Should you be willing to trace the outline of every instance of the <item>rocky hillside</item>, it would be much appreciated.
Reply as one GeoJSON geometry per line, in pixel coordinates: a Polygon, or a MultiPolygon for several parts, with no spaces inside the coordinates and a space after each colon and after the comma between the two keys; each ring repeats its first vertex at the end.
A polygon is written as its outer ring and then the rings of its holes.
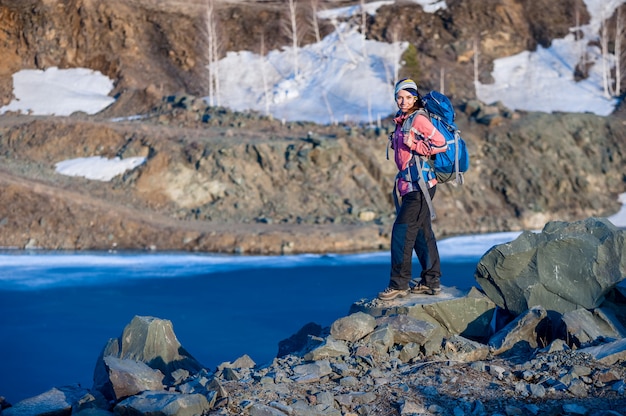
{"type": "MultiPolygon", "coordinates": [[[[393,163],[385,159],[388,119],[380,131],[347,125],[321,126],[308,123],[284,123],[252,114],[240,114],[208,106],[199,98],[206,94],[204,1],[177,2],[142,0],[121,1],[6,1],[0,5],[0,105],[11,101],[12,73],[24,68],[85,67],[98,70],[115,80],[116,103],[100,114],[45,117],[11,114],[0,115],[0,246],[78,249],[140,248],[257,253],[338,252],[385,249],[394,215],[390,194],[395,173],[393,163]],[[137,169],[106,183],[55,174],[54,164],[62,160],[91,156],[118,157],[145,156],[148,161],[137,169]],[[138,119],[114,122],[110,118],[142,114],[138,119]]],[[[551,12],[535,16],[535,2],[485,2],[470,9],[460,1],[449,3],[448,11],[427,15],[416,5],[385,6],[367,22],[370,38],[390,41],[395,35],[412,42],[420,67],[407,65],[406,71],[418,72],[425,89],[439,84],[440,67],[446,67],[446,86],[459,110],[458,123],[471,150],[472,165],[463,187],[440,186],[434,203],[439,218],[434,225],[439,236],[469,233],[541,228],[550,219],[570,220],[611,214],[619,209],[615,196],[625,190],[626,118],[623,108],[613,115],[520,113],[474,101],[472,66],[468,59],[480,26],[481,79],[487,80],[492,59],[535,47],[567,32],[577,1],[545,2],[551,12]]],[[[267,50],[289,43],[276,25],[284,7],[273,1],[216,2],[223,51],[258,48],[257,35],[263,35],[267,50]]],[[[336,6],[351,2],[322,2],[336,6]]]]}

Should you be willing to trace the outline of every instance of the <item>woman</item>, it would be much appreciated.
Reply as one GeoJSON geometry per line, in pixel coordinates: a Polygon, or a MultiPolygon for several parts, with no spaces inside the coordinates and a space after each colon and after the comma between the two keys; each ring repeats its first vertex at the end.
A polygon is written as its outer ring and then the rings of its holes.
{"type": "Polygon", "coordinates": [[[393,227],[391,241],[391,266],[390,281],[387,289],[377,295],[380,300],[389,300],[404,296],[410,293],[435,295],[440,292],[440,260],[435,237],[432,231],[430,201],[423,196],[425,192],[434,198],[436,181],[434,174],[424,162],[427,158],[446,149],[446,140],[433,125],[423,107],[422,99],[418,92],[416,83],[410,79],[402,79],[395,85],[395,98],[399,110],[394,119],[396,126],[394,133],[390,138],[396,164],[400,172],[396,179],[397,190],[402,198],[393,227]],[[422,267],[421,280],[410,289],[413,249],[422,267]]]}

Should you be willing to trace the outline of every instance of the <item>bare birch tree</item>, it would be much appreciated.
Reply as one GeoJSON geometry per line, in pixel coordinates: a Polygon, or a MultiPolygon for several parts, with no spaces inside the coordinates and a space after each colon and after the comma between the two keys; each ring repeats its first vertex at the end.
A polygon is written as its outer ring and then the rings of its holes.
{"type": "Polygon", "coordinates": [[[299,43],[297,19],[297,4],[296,0],[288,0],[289,12],[289,18],[290,24],[287,28],[290,37],[292,42],[293,64],[294,77],[299,79],[300,72],[298,58],[299,53],[298,49],[299,43]]]}
{"type": "MultiPolygon", "coordinates": [[[[362,55],[363,59],[368,66],[369,64],[369,56],[367,52],[366,36],[367,24],[367,18],[364,0],[360,0],[361,22],[360,26],[362,45],[362,55]]],[[[368,121],[371,126],[373,122],[372,111],[372,99],[370,90],[368,90],[367,101],[368,121]]]]}
{"type": "Polygon", "coordinates": [[[586,54],[585,47],[586,49],[585,43],[580,41],[579,35],[580,29],[580,10],[577,2],[575,2],[575,40],[578,41],[579,51],[579,60],[581,68],[585,68],[586,64],[586,54]]]}
{"type": "Polygon", "coordinates": [[[317,43],[321,42],[321,37],[318,18],[317,14],[318,14],[320,4],[320,0],[311,0],[310,4],[311,6],[311,25],[313,29],[315,37],[317,43]]]}
{"type": "Polygon", "coordinates": [[[324,90],[322,90],[322,97],[324,101],[329,115],[330,123],[334,125],[336,125],[337,124],[332,107],[329,101],[327,96],[327,92],[324,90]]]}
{"type": "Polygon", "coordinates": [[[367,57],[366,44],[367,16],[365,6],[365,2],[364,0],[360,0],[361,21],[360,26],[360,30],[362,37],[362,53],[363,57],[367,57]]]}
{"type": "Polygon", "coordinates": [[[473,62],[474,78],[474,82],[475,90],[476,92],[479,84],[479,39],[477,35],[474,39],[473,44],[473,62]]]}
{"type": "Polygon", "coordinates": [[[617,10],[615,36],[615,69],[616,72],[615,77],[616,86],[615,87],[615,94],[619,96],[622,91],[621,82],[623,77],[622,72],[623,58],[625,58],[625,53],[622,49],[622,42],[626,35],[626,29],[624,11],[626,7],[626,6],[622,5],[617,10]]]}
{"type": "Polygon", "coordinates": [[[213,106],[214,105],[220,106],[220,95],[219,72],[219,67],[218,63],[219,59],[219,41],[217,31],[216,20],[214,10],[214,0],[207,0],[206,18],[206,22],[208,41],[208,66],[207,64],[209,75],[209,105],[213,106]]]}
{"type": "Polygon", "coordinates": [[[335,18],[330,21],[333,25],[338,36],[340,43],[345,49],[347,56],[350,61],[351,62],[356,64],[358,62],[344,38],[342,29],[339,26],[335,18]]]}
{"type": "Polygon", "coordinates": [[[608,42],[609,38],[608,33],[608,22],[606,19],[602,19],[601,27],[600,32],[601,56],[602,66],[602,72],[603,88],[605,97],[609,98],[614,95],[612,89],[610,73],[609,57],[608,42]]]}
{"type": "Polygon", "coordinates": [[[263,86],[265,102],[265,112],[266,116],[270,116],[270,97],[265,62],[266,64],[267,58],[265,52],[264,33],[261,37],[260,54],[261,62],[260,69],[262,77],[263,86]]]}
{"type": "Polygon", "coordinates": [[[394,61],[395,62],[393,70],[393,84],[395,84],[399,79],[400,62],[402,54],[400,43],[400,37],[399,30],[396,24],[392,24],[390,31],[390,39],[394,47],[394,51],[396,54],[394,61]]]}
{"type": "Polygon", "coordinates": [[[444,67],[441,67],[440,70],[440,92],[443,94],[445,94],[445,71],[444,67]]]}

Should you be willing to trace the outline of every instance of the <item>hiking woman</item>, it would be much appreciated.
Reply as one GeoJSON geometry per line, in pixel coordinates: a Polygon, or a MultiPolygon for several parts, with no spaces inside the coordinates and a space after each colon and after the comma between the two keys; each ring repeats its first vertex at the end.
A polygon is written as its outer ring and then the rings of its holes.
{"type": "Polygon", "coordinates": [[[380,300],[389,300],[411,293],[437,295],[440,291],[440,260],[436,240],[432,230],[430,202],[423,193],[428,192],[431,200],[434,196],[437,182],[425,159],[446,149],[446,140],[433,125],[423,107],[422,98],[418,92],[416,83],[410,79],[402,79],[395,86],[395,99],[399,110],[394,119],[396,125],[395,130],[390,139],[396,165],[400,172],[396,179],[396,186],[402,202],[397,209],[397,216],[392,229],[391,246],[391,269],[389,286],[377,295],[380,300]],[[414,249],[422,269],[420,279],[411,289],[412,257],[414,249]]]}

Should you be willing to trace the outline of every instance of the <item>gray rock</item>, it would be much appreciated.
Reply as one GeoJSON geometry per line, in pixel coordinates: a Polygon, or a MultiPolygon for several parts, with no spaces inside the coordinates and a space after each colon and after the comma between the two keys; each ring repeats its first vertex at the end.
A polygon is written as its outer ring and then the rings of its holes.
{"type": "Polygon", "coordinates": [[[100,392],[92,390],[87,394],[80,398],[72,407],[72,413],[75,414],[84,411],[107,409],[109,408],[109,404],[106,398],[100,392]]]}
{"type": "Polygon", "coordinates": [[[331,407],[335,405],[335,401],[334,396],[331,392],[325,391],[323,391],[316,394],[316,399],[318,404],[322,404],[327,406],[331,406],[331,407]]]}
{"type": "Polygon", "coordinates": [[[626,331],[615,315],[610,309],[598,308],[591,311],[582,308],[563,314],[562,320],[566,327],[566,331],[568,336],[576,346],[584,348],[591,345],[597,340],[604,340],[609,339],[614,340],[626,337],[626,331]]]}
{"type": "Polygon", "coordinates": [[[423,405],[410,400],[407,400],[400,404],[400,415],[406,416],[410,415],[421,414],[425,414],[426,410],[423,405]]]}
{"type": "MultiPolygon", "coordinates": [[[[353,304],[350,309],[351,313],[361,311],[376,317],[388,317],[396,315],[406,315],[421,321],[428,322],[442,329],[442,337],[460,333],[465,337],[479,341],[485,341],[492,333],[490,325],[496,305],[484,294],[475,288],[465,291],[444,287],[440,296],[409,296],[393,302],[382,303],[375,301],[360,301],[353,304]]],[[[435,353],[439,348],[439,342],[434,342],[428,353],[435,353]]]]}
{"type": "Polygon", "coordinates": [[[399,355],[399,359],[406,363],[417,357],[421,354],[421,348],[419,344],[415,343],[408,343],[403,346],[401,350],[399,355]]]}
{"type": "Polygon", "coordinates": [[[209,404],[206,398],[200,394],[182,394],[174,392],[156,392],[148,391],[128,398],[118,403],[114,408],[115,415],[124,416],[134,416],[141,414],[155,416],[193,416],[202,414],[210,410],[209,404]]]}
{"type": "Polygon", "coordinates": [[[331,326],[331,334],[335,339],[353,342],[358,341],[372,332],[376,326],[376,321],[374,317],[368,314],[361,312],[357,312],[336,320],[331,326]]]}
{"type": "Polygon", "coordinates": [[[589,347],[578,350],[581,353],[586,353],[591,355],[596,360],[608,365],[614,364],[617,362],[626,360],[626,337],[619,340],[598,346],[589,347]]]}
{"type": "Polygon", "coordinates": [[[544,386],[540,384],[529,384],[529,390],[532,397],[538,398],[542,398],[546,395],[546,390],[544,386]]]}
{"type": "Polygon", "coordinates": [[[295,373],[294,381],[301,383],[313,382],[319,380],[323,377],[332,373],[332,369],[328,360],[322,360],[311,363],[299,365],[293,368],[294,375],[295,373]]]}
{"type": "Polygon", "coordinates": [[[387,325],[392,330],[394,343],[402,345],[414,342],[418,344],[423,345],[440,327],[432,323],[420,320],[404,315],[394,315],[392,316],[379,318],[379,326],[387,325]]]}
{"type": "MultiPolygon", "coordinates": [[[[472,287],[466,296],[462,297],[430,304],[426,304],[421,307],[424,313],[431,317],[450,334],[459,334],[466,338],[477,340],[486,340],[490,333],[490,324],[495,308],[495,304],[484,294],[472,287]]],[[[410,310],[409,315],[421,319],[421,314],[417,315],[417,310],[414,308],[410,310]]]]}
{"type": "Polygon", "coordinates": [[[391,328],[386,325],[381,326],[383,327],[377,327],[366,339],[367,344],[371,346],[377,354],[387,354],[390,348],[393,346],[394,342],[393,332],[391,328]]]}
{"type": "Polygon", "coordinates": [[[510,405],[505,405],[505,412],[507,416],[521,416],[525,414],[525,413],[522,408],[516,406],[510,405]]]}
{"type": "Polygon", "coordinates": [[[469,362],[478,361],[486,359],[489,354],[489,346],[470,340],[459,335],[454,335],[444,341],[443,351],[445,356],[453,360],[463,362],[469,362]]]}
{"type": "Polygon", "coordinates": [[[243,355],[233,362],[226,362],[222,363],[218,366],[218,370],[222,370],[226,368],[237,369],[247,369],[255,367],[256,363],[246,354],[243,355]]]}
{"type": "Polygon", "coordinates": [[[571,404],[564,404],[562,407],[564,413],[568,415],[586,415],[588,411],[589,410],[585,407],[577,404],[569,403],[571,404]]]}
{"type": "Polygon", "coordinates": [[[579,379],[572,379],[567,388],[568,391],[573,395],[577,397],[587,397],[588,394],[587,387],[584,382],[579,379]]]}
{"type": "Polygon", "coordinates": [[[103,358],[109,356],[143,362],[153,369],[158,369],[164,374],[166,383],[173,382],[172,372],[181,369],[187,370],[193,375],[202,369],[202,365],[183,348],[174,333],[171,321],[152,317],[140,316],[135,316],[125,328],[120,338],[112,339],[108,342],[96,363],[94,374],[94,380],[102,380],[108,377],[103,358]]]}
{"type": "Polygon", "coordinates": [[[279,342],[277,357],[282,357],[291,354],[295,354],[300,352],[304,353],[313,347],[319,344],[319,342],[312,341],[312,337],[318,338],[322,336],[322,327],[318,324],[312,323],[308,323],[301,328],[297,333],[286,339],[279,342]]]}
{"type": "Polygon", "coordinates": [[[258,403],[253,403],[247,410],[250,416],[283,416],[293,414],[293,410],[291,409],[291,413],[288,413],[280,409],[271,406],[265,405],[258,403]]]}
{"type": "Polygon", "coordinates": [[[220,377],[225,380],[230,381],[239,381],[241,378],[238,372],[232,368],[228,367],[221,371],[220,377]]]}
{"type": "Polygon", "coordinates": [[[535,306],[520,315],[490,338],[488,344],[492,353],[496,355],[501,354],[514,348],[533,349],[539,347],[539,338],[542,334],[542,329],[539,327],[544,324],[547,317],[547,312],[542,306],[535,306]]]}
{"type": "Polygon", "coordinates": [[[190,376],[189,372],[183,369],[179,369],[172,372],[173,384],[176,385],[180,384],[186,379],[190,376]]]}
{"type": "Polygon", "coordinates": [[[541,348],[541,352],[547,353],[551,353],[559,351],[566,351],[570,349],[570,347],[566,344],[564,340],[558,339],[556,339],[553,341],[547,346],[542,349],[541,348]]]}
{"type": "Polygon", "coordinates": [[[285,414],[288,415],[293,415],[294,413],[293,409],[289,406],[284,403],[276,401],[269,402],[269,406],[281,411],[285,414]]]}
{"type": "Polygon", "coordinates": [[[355,377],[351,376],[346,376],[348,377],[344,377],[339,380],[339,384],[344,387],[354,387],[358,385],[359,384],[359,380],[355,377]]]}
{"type": "Polygon", "coordinates": [[[16,416],[37,415],[58,416],[70,414],[73,406],[83,397],[88,394],[88,390],[77,386],[62,386],[64,387],[53,388],[50,390],[34,397],[26,399],[16,403],[11,407],[5,409],[1,411],[2,416],[16,416]]]}
{"type": "Polygon", "coordinates": [[[591,309],[598,307],[604,299],[605,295],[626,276],[624,232],[605,219],[589,218],[585,220],[571,223],[554,221],[547,223],[541,233],[524,232],[515,240],[509,243],[494,246],[479,261],[475,274],[476,281],[492,301],[497,305],[517,315],[531,307],[541,305],[547,310],[565,313],[581,307],[591,309]]]}
{"type": "Polygon", "coordinates": [[[294,409],[294,415],[301,416],[340,416],[343,414],[341,412],[333,407],[322,404],[315,405],[311,406],[302,400],[298,400],[290,406],[294,409]]]}
{"type": "Polygon", "coordinates": [[[151,368],[143,362],[126,359],[121,359],[111,356],[103,357],[104,365],[106,372],[106,377],[94,379],[94,385],[93,389],[100,392],[109,400],[118,401],[122,399],[139,393],[148,390],[164,390],[163,380],[164,376],[160,371],[151,368]]]}
{"type": "Polygon", "coordinates": [[[350,354],[350,350],[343,341],[337,340],[332,337],[328,335],[322,344],[308,352],[304,355],[304,359],[308,360],[313,361],[321,360],[326,358],[335,357],[345,356],[350,354]]]}

